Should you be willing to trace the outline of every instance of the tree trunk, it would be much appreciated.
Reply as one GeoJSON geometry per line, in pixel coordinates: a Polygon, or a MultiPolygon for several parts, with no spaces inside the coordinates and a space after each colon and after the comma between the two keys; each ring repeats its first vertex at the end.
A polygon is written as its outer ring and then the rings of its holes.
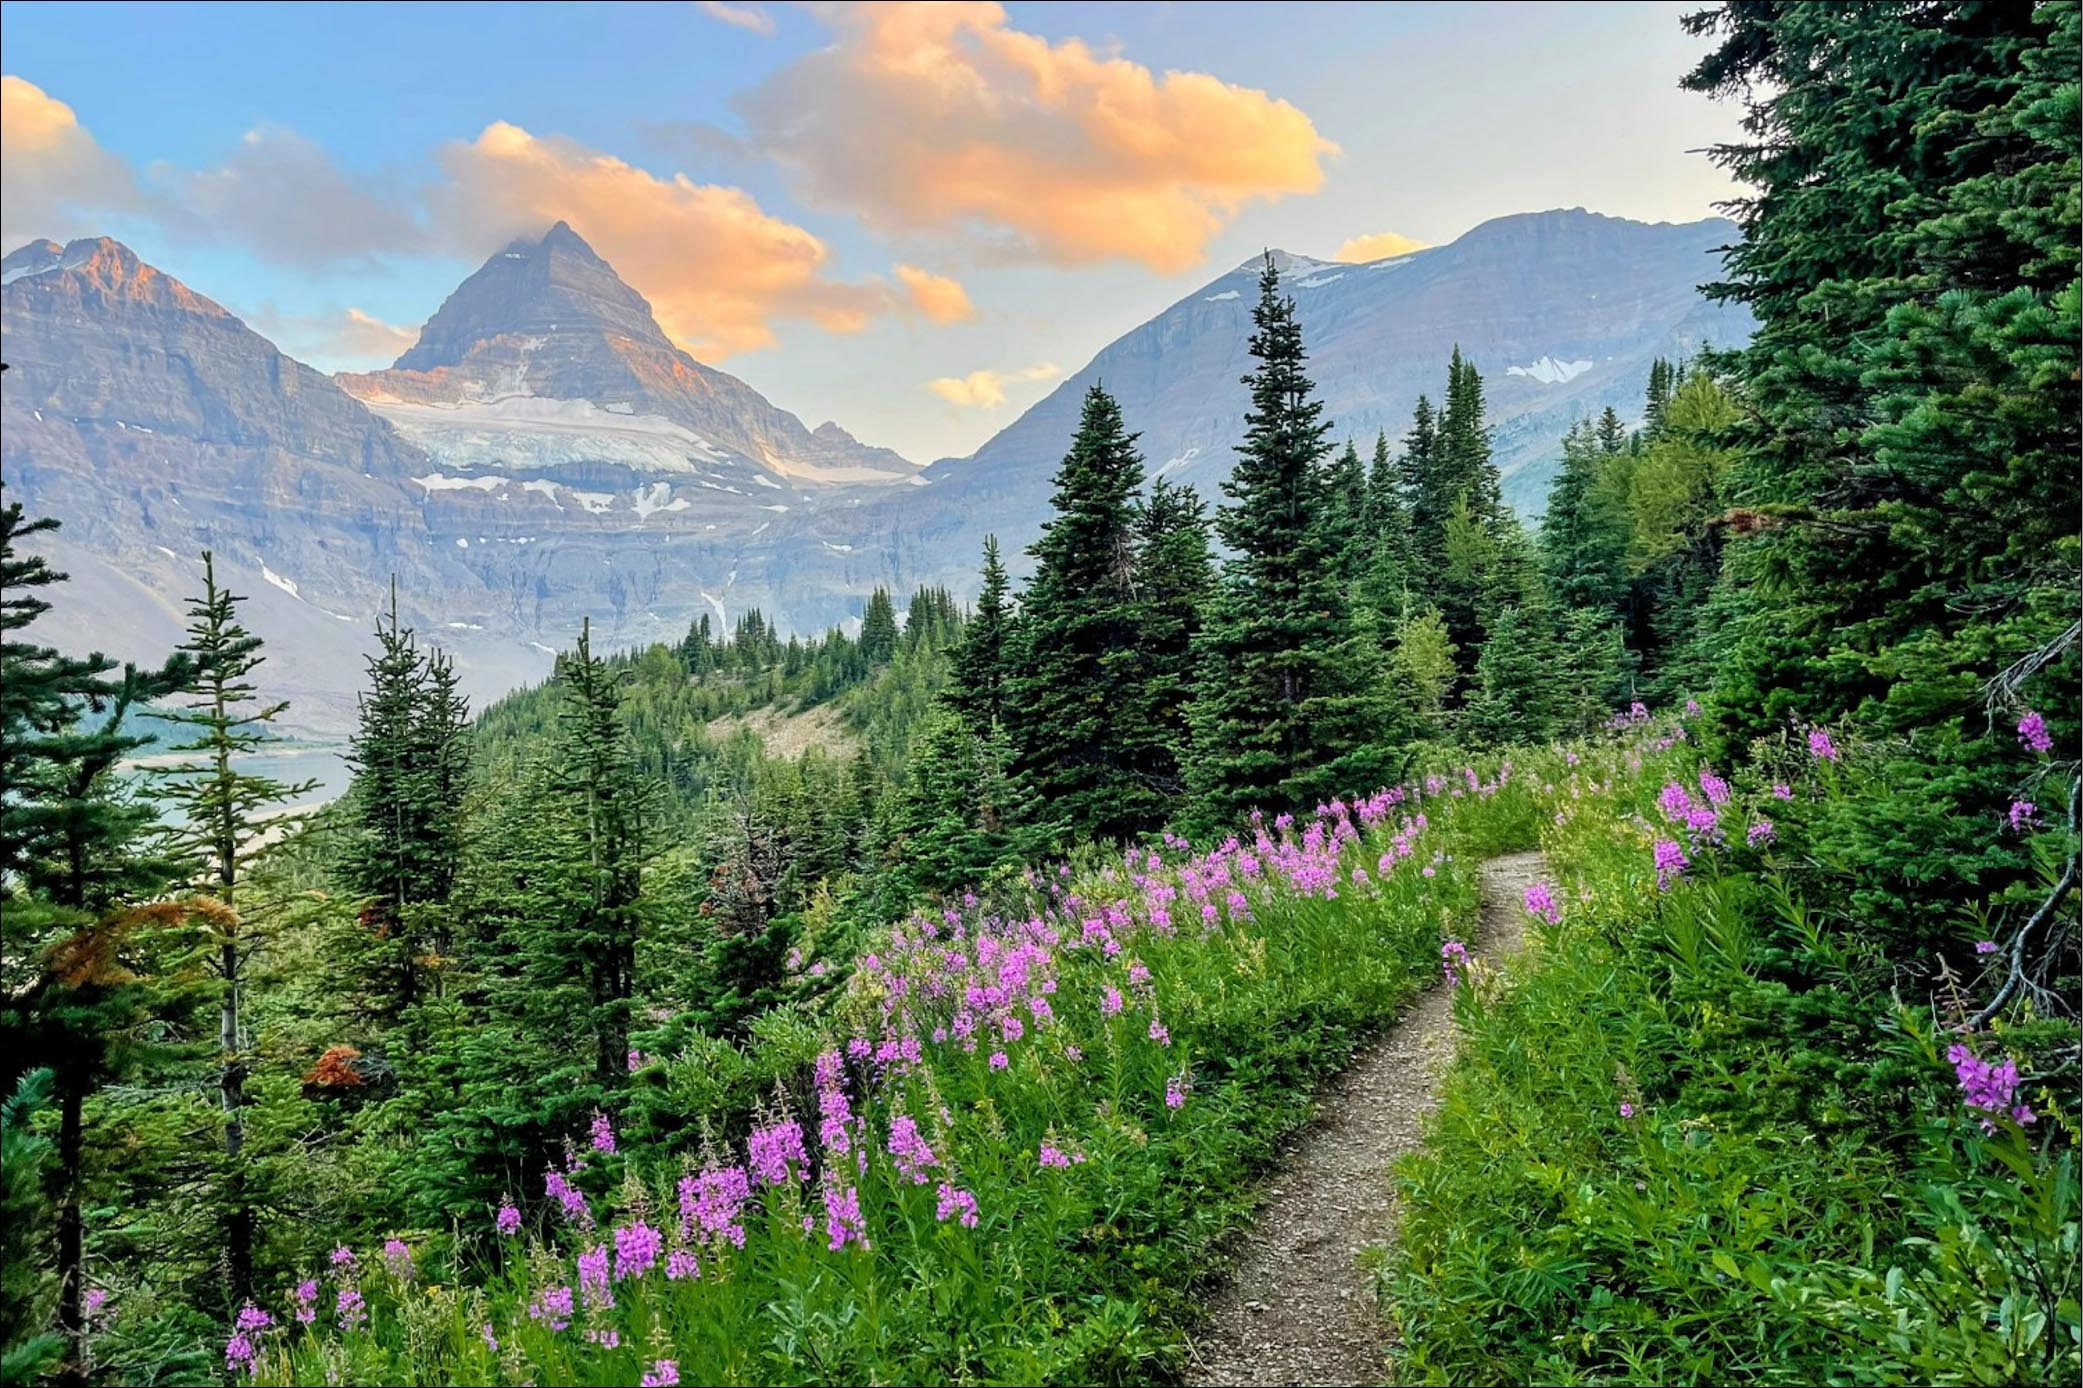
{"type": "Polygon", "coordinates": [[[84,1094],[75,1079],[61,1079],[59,1148],[60,1180],[58,1223],[59,1326],[66,1343],[64,1357],[53,1379],[64,1388],[78,1388],[86,1383],[88,1349],[85,1332],[84,1295],[84,1235],[80,1196],[84,1152],[83,1123],[84,1094]]]}
{"type": "Polygon", "coordinates": [[[252,1297],[254,1216],[247,1198],[243,1152],[243,1087],[246,1069],[239,1047],[238,1006],[238,949],[235,937],[223,943],[221,967],[226,981],[220,1008],[220,1045],[223,1057],[220,1075],[220,1093],[224,1119],[224,1147],[226,1158],[226,1254],[228,1303],[233,1314],[252,1297]]]}

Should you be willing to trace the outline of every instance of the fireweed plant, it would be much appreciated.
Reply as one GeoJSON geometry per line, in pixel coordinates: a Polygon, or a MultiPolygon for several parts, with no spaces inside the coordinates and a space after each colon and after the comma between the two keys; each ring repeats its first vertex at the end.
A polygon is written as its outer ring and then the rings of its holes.
{"type": "MultiPolygon", "coordinates": [[[[899,923],[853,960],[848,986],[828,1011],[755,1027],[756,1070],[789,1075],[746,1121],[720,1110],[698,1143],[653,1153],[605,1112],[575,1135],[564,1159],[495,1208],[456,1210],[448,1268],[418,1265],[410,1245],[344,1254],[276,1291],[226,1331],[225,1366],[242,1381],[315,1383],[1141,1382],[1171,1376],[1215,1239],[1245,1215],[1252,1175],[1307,1113],[1311,1087],[1417,991],[1439,979],[1442,941],[1471,932],[1479,857],[1532,836],[1532,792],[1508,764],[1458,769],[1298,816],[1265,816],[1203,852],[1176,838],[1096,864],[1032,870],[1012,903],[966,898],[899,923]]],[[[705,1042],[683,1058],[689,1067],[718,1065],[722,1042],[705,1042]]]]}
{"type": "MultiPolygon", "coordinates": [[[[1910,968],[1814,901],[1844,899],[1820,829],[1873,805],[1886,758],[1826,729],[1796,726],[1755,756],[1747,784],[1733,785],[1701,758],[1684,725],[1635,715],[1616,743],[1521,759],[1520,782],[1535,794],[1549,877],[1526,894],[1535,942],[1509,986],[1478,972],[1455,996],[1464,1038],[1424,1148],[1397,1172],[1406,1205],[1399,1252],[1383,1268],[1383,1300],[1402,1331],[1398,1382],[2074,1383],[2078,1376],[2078,1117],[2075,1025],[2015,1005],[1976,1026],[1977,1005],[1999,994],[2007,964],[1984,913],[1932,934],[1950,943],[1910,968]]],[[[1990,830],[2041,883],[2006,918],[2021,922],[2078,850],[2074,827],[2046,817],[1990,830]]],[[[2019,735],[2044,801],[2069,798],[2037,720],[2027,718],[2019,735]]]]}

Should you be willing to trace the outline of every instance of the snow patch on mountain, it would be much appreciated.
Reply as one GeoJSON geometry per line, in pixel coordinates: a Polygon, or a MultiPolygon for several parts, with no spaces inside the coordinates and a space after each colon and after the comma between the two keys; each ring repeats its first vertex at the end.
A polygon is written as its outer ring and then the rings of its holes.
{"type": "Polygon", "coordinates": [[[299,589],[297,583],[275,572],[263,562],[262,573],[264,580],[301,601],[299,589]]]}
{"type": "Polygon", "coordinates": [[[1564,361],[1545,355],[1527,366],[1512,365],[1507,367],[1506,374],[1512,376],[1524,376],[1549,385],[1567,383],[1592,368],[1594,364],[1591,360],[1577,359],[1564,361]]]}

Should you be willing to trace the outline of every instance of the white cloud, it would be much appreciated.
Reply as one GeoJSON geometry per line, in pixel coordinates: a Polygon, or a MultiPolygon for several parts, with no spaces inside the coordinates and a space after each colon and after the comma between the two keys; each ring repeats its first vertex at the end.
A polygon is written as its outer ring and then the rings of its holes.
{"type": "Polygon", "coordinates": [[[1007,371],[984,369],[959,377],[940,377],[926,382],[922,387],[956,407],[992,410],[1007,404],[1006,386],[1055,379],[1060,371],[1052,362],[1007,371]]]}
{"type": "Polygon", "coordinates": [[[771,38],[777,30],[771,15],[759,4],[732,4],[717,0],[702,0],[697,7],[708,16],[726,24],[771,38]]]}

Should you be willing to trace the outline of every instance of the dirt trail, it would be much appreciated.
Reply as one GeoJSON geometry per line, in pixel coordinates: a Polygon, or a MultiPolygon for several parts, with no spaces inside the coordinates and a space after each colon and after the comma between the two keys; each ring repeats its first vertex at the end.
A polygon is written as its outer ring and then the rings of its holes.
{"type": "MultiPolygon", "coordinates": [[[[1384,1380],[1387,1327],[1378,1312],[1371,1276],[1358,1264],[1363,1250],[1392,1238],[1395,1213],[1389,1167],[1416,1146],[1453,1044],[1450,991],[1434,986],[1318,1095],[1318,1118],[1298,1135],[1267,1185],[1267,1202],[1239,1249],[1234,1273],[1212,1301],[1210,1319],[1191,1351],[1185,1380],[1196,1385],[1372,1385],[1384,1380]]],[[[1524,932],[1523,891],[1543,870],[1539,853],[1494,858],[1481,865],[1482,907],[1478,937],[1469,944],[1476,956],[1497,960],[1520,948],[1524,932]]]]}

